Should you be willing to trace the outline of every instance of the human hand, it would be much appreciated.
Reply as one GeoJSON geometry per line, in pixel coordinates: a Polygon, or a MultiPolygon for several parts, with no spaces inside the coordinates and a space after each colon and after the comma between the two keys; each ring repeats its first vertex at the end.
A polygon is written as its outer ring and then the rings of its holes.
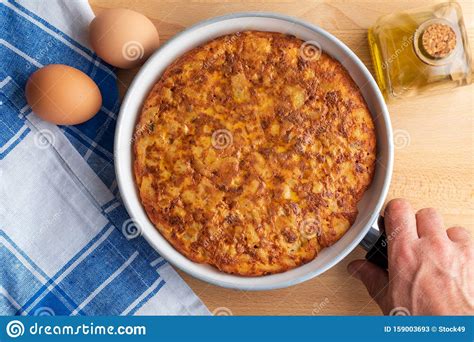
{"type": "Polygon", "coordinates": [[[384,314],[388,314],[395,308],[407,309],[411,315],[474,315],[474,244],[468,231],[461,227],[453,227],[445,230],[442,218],[436,210],[430,208],[422,209],[415,214],[409,203],[401,198],[389,202],[385,211],[385,224],[388,246],[388,272],[365,260],[355,260],[348,265],[348,271],[356,278],[363,282],[372,298],[377,302],[384,314]]]}

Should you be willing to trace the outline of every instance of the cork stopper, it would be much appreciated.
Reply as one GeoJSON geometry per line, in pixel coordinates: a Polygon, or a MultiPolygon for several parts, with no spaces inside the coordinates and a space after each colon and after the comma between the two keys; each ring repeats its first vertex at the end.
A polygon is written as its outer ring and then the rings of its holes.
{"type": "Polygon", "coordinates": [[[449,25],[440,23],[434,23],[425,28],[422,34],[422,46],[427,55],[433,58],[441,59],[446,57],[455,49],[456,45],[456,35],[453,29],[449,25]]]}

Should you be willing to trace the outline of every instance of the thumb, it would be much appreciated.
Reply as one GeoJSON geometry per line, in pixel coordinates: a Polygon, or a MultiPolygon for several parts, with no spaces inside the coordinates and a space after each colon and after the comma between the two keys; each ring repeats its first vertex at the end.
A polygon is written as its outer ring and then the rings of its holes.
{"type": "Polygon", "coordinates": [[[388,307],[387,299],[388,283],[388,273],[384,270],[372,263],[365,260],[355,260],[350,263],[347,268],[350,274],[357,279],[361,280],[367,289],[369,294],[377,303],[385,314],[388,307]]]}

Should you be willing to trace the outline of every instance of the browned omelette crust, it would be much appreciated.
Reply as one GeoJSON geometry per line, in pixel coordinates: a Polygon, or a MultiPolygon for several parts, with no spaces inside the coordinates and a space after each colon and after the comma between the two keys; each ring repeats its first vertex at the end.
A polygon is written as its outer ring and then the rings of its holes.
{"type": "Polygon", "coordinates": [[[324,53],[318,58],[312,58],[302,41],[294,37],[276,33],[248,31],[218,38],[189,52],[169,66],[145,101],[134,137],[134,171],[142,203],[151,221],[175,248],[194,261],[210,264],[225,272],[248,276],[256,276],[284,271],[313,260],[321,249],[336,242],[353,223],[357,214],[356,204],[372,180],[376,155],[374,126],[370,114],[357,86],[339,62],[324,53]]]}

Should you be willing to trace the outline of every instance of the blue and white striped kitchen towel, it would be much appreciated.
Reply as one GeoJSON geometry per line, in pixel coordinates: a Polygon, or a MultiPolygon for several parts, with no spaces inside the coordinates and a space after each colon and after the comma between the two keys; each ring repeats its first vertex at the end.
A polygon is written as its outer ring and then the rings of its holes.
{"type": "Polygon", "coordinates": [[[94,16],[86,0],[10,1],[1,0],[0,7],[0,281],[0,315],[72,315],[209,314],[208,310],[168,263],[139,236],[135,236],[131,222],[120,200],[113,168],[113,146],[114,128],[119,105],[116,77],[112,69],[98,58],[90,49],[87,42],[87,27],[94,16]],[[96,116],[84,124],[73,126],[56,126],[42,121],[33,113],[25,101],[24,90],[27,79],[38,68],[51,63],[67,64],[84,71],[99,85],[103,98],[103,106],[96,116]]]}

